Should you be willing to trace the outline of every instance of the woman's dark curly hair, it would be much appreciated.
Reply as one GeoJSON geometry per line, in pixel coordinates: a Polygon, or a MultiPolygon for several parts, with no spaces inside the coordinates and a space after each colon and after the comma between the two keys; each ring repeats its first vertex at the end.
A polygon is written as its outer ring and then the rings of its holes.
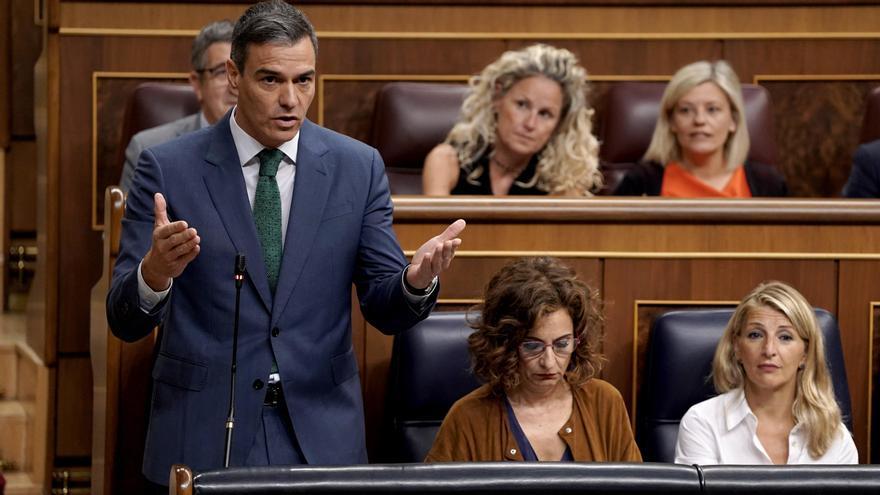
{"type": "Polygon", "coordinates": [[[573,386],[581,385],[599,373],[604,359],[599,350],[601,345],[603,318],[598,293],[577,278],[575,271],[554,258],[548,257],[521,258],[503,267],[486,286],[483,303],[474,307],[481,315],[470,323],[476,331],[468,339],[474,374],[492,387],[495,394],[503,394],[516,388],[520,383],[518,347],[541,317],[560,309],[565,309],[573,321],[573,334],[578,340],[565,375],[567,382],[573,386]]]}

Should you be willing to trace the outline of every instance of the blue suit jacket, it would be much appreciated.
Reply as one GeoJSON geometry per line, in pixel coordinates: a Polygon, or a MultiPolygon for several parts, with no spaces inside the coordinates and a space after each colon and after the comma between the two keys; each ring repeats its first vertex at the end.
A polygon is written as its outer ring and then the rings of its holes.
{"type": "Polygon", "coordinates": [[[236,412],[231,465],[243,465],[257,431],[265,389],[256,389],[257,380],[266,381],[274,355],[278,364],[287,405],[301,449],[310,464],[366,463],[363,409],[357,361],[352,347],[350,317],[352,281],[356,286],[363,313],[369,322],[388,334],[409,328],[427,315],[434,301],[414,309],[403,294],[401,278],[406,262],[392,228],[392,207],[383,163],[375,149],[306,121],[301,128],[292,205],[276,296],[272,298],[244,180],[231,135],[228,115],[214,126],[146,150],[141,157],[127,202],[120,251],[107,304],[108,322],[116,335],[129,341],[141,338],[162,322],[163,336],[152,374],[154,384],[143,471],[154,482],[166,484],[172,463],[185,463],[198,471],[222,467],[225,424],[229,389],[235,291],[233,277],[235,253],[247,256],[248,274],[242,290],[236,389],[236,412]],[[155,191],[165,194],[170,220],[186,220],[201,237],[201,253],[174,282],[169,296],[149,315],[138,307],[137,266],[151,245],[155,191]]]}
{"type": "Polygon", "coordinates": [[[851,198],[880,198],[880,139],[859,146],[853,158],[852,168],[848,180],[843,189],[843,196],[851,198]]]}

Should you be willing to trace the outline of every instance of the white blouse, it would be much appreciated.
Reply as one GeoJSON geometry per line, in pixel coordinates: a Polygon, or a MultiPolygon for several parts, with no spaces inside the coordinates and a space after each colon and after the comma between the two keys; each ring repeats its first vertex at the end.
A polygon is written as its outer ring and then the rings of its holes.
{"type": "MultiPolygon", "coordinates": [[[[742,389],[738,388],[692,406],[681,420],[676,444],[675,463],[708,465],[717,464],[773,464],[757,436],[757,419],[749,407],[742,389]]],[[[789,447],[788,464],[858,464],[858,453],[851,435],[841,422],[834,440],[823,456],[817,459],[810,456],[807,446],[808,436],[802,424],[795,425],[789,435],[789,447]]]]}

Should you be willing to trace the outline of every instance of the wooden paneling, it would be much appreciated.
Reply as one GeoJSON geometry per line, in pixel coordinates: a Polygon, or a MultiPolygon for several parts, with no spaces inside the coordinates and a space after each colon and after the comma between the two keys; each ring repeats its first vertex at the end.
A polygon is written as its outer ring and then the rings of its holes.
{"type": "Polygon", "coordinates": [[[57,232],[60,216],[59,205],[61,201],[58,191],[60,132],[59,134],[60,92],[58,57],[58,37],[46,37],[44,31],[43,52],[34,67],[34,121],[37,138],[37,216],[36,220],[38,252],[37,265],[34,281],[28,299],[27,342],[47,366],[54,366],[57,355],[58,338],[57,333],[59,260],[58,255],[59,236],[57,232]]]}
{"type": "MultiPolygon", "coordinates": [[[[511,6],[420,6],[406,3],[402,5],[302,5],[303,9],[321,34],[333,31],[392,32],[503,33],[522,32],[559,34],[606,33],[628,33],[645,36],[655,33],[758,33],[857,32],[872,33],[880,23],[880,8],[874,6],[704,7],[587,7],[511,6]]],[[[209,21],[224,17],[234,19],[245,9],[245,5],[166,4],[160,8],[144,3],[61,2],[59,28],[197,29],[209,21]]]]}
{"type": "Polygon", "coordinates": [[[11,132],[11,118],[10,114],[11,100],[11,82],[10,78],[5,76],[10,73],[11,59],[11,40],[9,35],[11,24],[11,14],[8,2],[4,2],[0,7],[0,71],[4,76],[0,77],[0,148],[6,148],[9,143],[11,132]]]}
{"type": "Polygon", "coordinates": [[[58,359],[57,387],[56,391],[57,397],[55,417],[56,425],[56,437],[55,452],[57,456],[87,458],[91,453],[91,430],[92,380],[90,359],[86,357],[71,357],[58,359]]]}
{"type": "Polygon", "coordinates": [[[880,74],[875,81],[765,81],[760,83],[769,90],[773,103],[776,140],[778,144],[779,169],[789,178],[791,194],[797,196],[832,196],[839,195],[849,175],[853,151],[858,146],[864,109],[865,95],[874,87],[880,84],[880,74]]]}
{"type": "Polygon", "coordinates": [[[868,425],[870,429],[872,462],[876,463],[880,462],[880,413],[879,409],[880,391],[877,386],[880,381],[880,326],[880,286],[877,282],[880,278],[880,267],[869,262],[855,261],[841,261],[840,266],[839,321],[844,347],[844,354],[847,360],[847,372],[851,390],[861,383],[872,383],[871,410],[872,420],[868,425]],[[853,331],[864,326],[870,330],[866,333],[853,331]],[[854,362],[867,362],[869,366],[854,366],[854,362]]]}
{"type": "MultiPolygon", "coordinates": [[[[8,2],[11,12],[11,25],[8,33],[11,43],[12,56],[9,68],[11,72],[3,72],[11,75],[11,89],[13,97],[11,103],[11,112],[12,124],[11,131],[14,136],[31,138],[35,135],[33,110],[34,106],[34,89],[33,66],[42,49],[41,29],[34,24],[34,8],[40,2],[24,1],[8,2]]],[[[0,110],[0,116],[5,114],[0,110]]]]}
{"type": "Polygon", "coordinates": [[[10,231],[27,232],[36,232],[36,217],[37,199],[35,194],[37,173],[36,172],[37,153],[36,142],[29,141],[13,141],[7,156],[6,173],[6,204],[14,206],[8,210],[8,220],[7,227],[10,231]]]}

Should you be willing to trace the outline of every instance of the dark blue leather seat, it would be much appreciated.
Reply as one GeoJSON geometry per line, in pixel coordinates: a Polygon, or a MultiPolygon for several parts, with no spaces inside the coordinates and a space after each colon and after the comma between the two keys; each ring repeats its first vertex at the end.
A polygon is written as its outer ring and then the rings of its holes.
{"type": "Polygon", "coordinates": [[[467,338],[474,331],[468,326],[465,312],[435,312],[422,322],[407,331],[395,336],[392,352],[386,407],[387,450],[381,457],[388,462],[422,462],[430,449],[440,425],[446,414],[454,402],[479,386],[477,379],[471,374],[467,338]]]}

